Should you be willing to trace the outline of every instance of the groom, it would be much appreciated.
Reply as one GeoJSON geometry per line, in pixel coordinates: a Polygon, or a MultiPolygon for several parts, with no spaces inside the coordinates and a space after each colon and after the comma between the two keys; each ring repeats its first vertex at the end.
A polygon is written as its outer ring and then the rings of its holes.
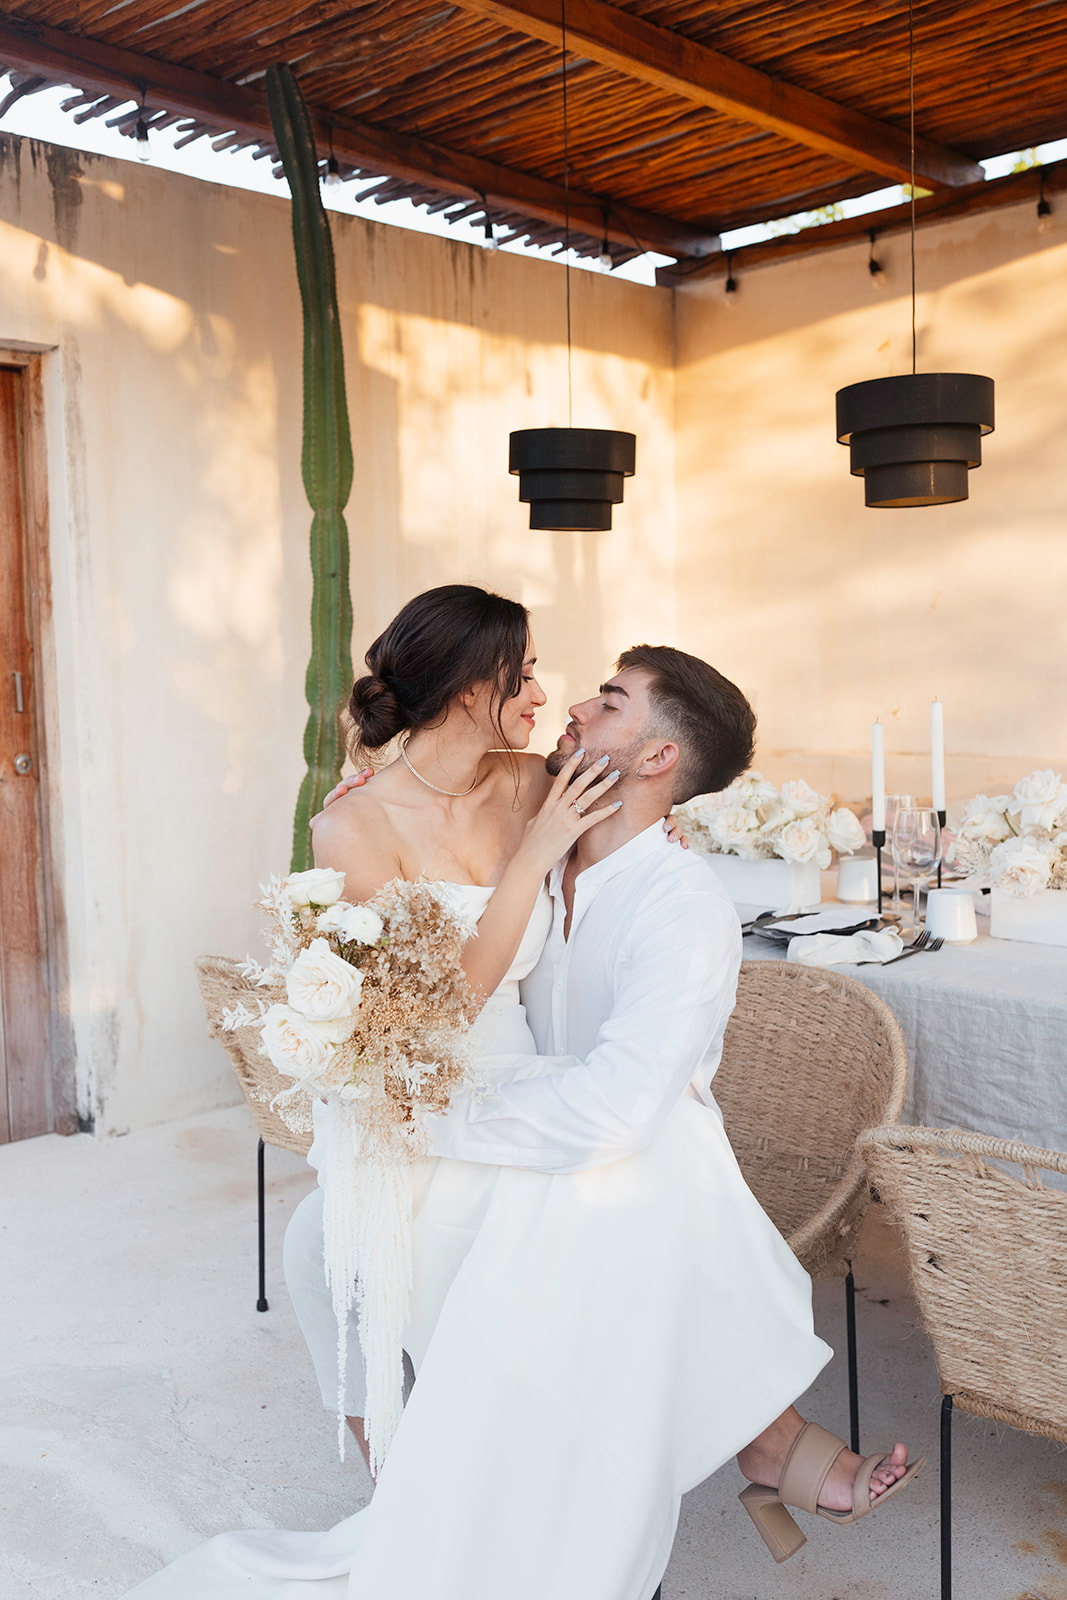
{"type": "MultiPolygon", "coordinates": [[[[578,1056],[580,1065],[546,1076],[496,1084],[490,1092],[460,1093],[430,1135],[432,1155],[559,1174],[580,1172],[625,1158],[649,1146],[683,1095],[691,1094],[719,1114],[711,1090],[735,996],[741,957],[741,931],[735,909],[708,865],[667,841],[660,824],[676,803],[724,788],[751,765],[756,715],[739,689],[706,663],[671,647],[640,645],[621,654],[617,671],[593,697],[571,707],[567,727],[545,765],[554,776],[580,746],[583,772],[604,756],[623,774],[604,804],[621,799],[621,808],[584,833],[550,876],[554,923],[538,964],[520,988],[539,1054],[578,1056]]],[[[792,1405],[737,1455],[739,1469],[753,1483],[775,1486],[805,1423],[792,1405]]],[[[817,1492],[820,1508],[863,1513],[852,1497],[862,1458],[829,1444],[832,1464],[817,1492]]],[[[899,1443],[870,1476],[869,1500],[874,1501],[905,1474],[908,1453],[899,1443]]]]}
{"type": "MultiPolygon", "coordinates": [[[[697,794],[721,790],[750,765],[756,717],[741,691],[706,663],[673,648],[642,645],[623,653],[616,672],[592,698],[576,705],[547,765],[556,774],[579,747],[584,748],[583,771],[605,755],[623,775],[610,794],[623,805],[584,834],[550,876],[555,920],[538,965],[525,981],[522,996],[539,1053],[579,1058],[569,1069],[456,1096],[431,1133],[432,1155],[548,1173],[575,1173],[617,1162],[649,1146],[684,1096],[692,1095],[717,1114],[711,1088],[735,994],[741,955],[740,927],[734,908],[707,864],[667,843],[660,825],[673,806],[697,794]]],[[[791,1405],[737,1456],[741,1471],[754,1483],[775,1486],[804,1422],[791,1405]]],[[[830,1446],[832,1464],[818,1491],[819,1506],[847,1513],[861,1458],[830,1446]]],[[[899,1446],[870,1476],[871,1501],[905,1473],[906,1452],[899,1446]]]]}

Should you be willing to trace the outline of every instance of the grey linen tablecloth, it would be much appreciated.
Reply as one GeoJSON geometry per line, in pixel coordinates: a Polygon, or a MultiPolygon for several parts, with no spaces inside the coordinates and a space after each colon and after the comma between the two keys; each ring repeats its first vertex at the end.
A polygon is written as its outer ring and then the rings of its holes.
{"type": "MultiPolygon", "coordinates": [[[[973,945],[951,946],[889,966],[837,966],[833,970],[862,982],[885,1001],[901,1026],[908,1057],[908,1090],[902,1122],[983,1132],[1059,1151],[1067,1151],[1067,948],[993,939],[984,931],[973,945]]],[[[752,935],[744,939],[745,960],[783,959],[784,948],[752,935]]]]}

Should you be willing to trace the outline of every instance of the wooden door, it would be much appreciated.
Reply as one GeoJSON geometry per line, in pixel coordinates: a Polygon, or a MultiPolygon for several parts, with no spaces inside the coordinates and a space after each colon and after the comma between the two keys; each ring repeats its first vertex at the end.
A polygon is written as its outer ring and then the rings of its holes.
{"type": "Polygon", "coordinates": [[[28,608],[23,372],[0,366],[0,1142],[36,1136],[53,1130],[52,1061],[46,948],[38,733],[35,715],[35,664],[28,608]]]}

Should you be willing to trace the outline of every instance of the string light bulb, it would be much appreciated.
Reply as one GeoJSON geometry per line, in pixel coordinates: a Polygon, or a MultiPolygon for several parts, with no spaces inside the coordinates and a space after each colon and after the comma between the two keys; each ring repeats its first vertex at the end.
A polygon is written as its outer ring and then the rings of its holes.
{"type": "Polygon", "coordinates": [[[731,256],[727,256],[727,275],[724,286],[724,304],[731,309],[736,306],[739,287],[737,280],[733,276],[731,256]]]}
{"type": "Polygon", "coordinates": [[[498,251],[500,247],[496,234],[495,227],[489,214],[487,199],[485,193],[477,190],[484,211],[483,222],[484,247],[491,251],[498,251]]]}
{"type": "Polygon", "coordinates": [[[326,162],[325,175],[323,181],[325,188],[332,189],[340,188],[342,181],[339,164],[336,158],[333,145],[332,126],[328,125],[329,154],[326,162]]]}
{"type": "Polygon", "coordinates": [[[1047,234],[1052,226],[1052,208],[1044,192],[1045,175],[1043,168],[1040,174],[1040,195],[1036,210],[1038,233],[1047,234]]]}
{"type": "Polygon", "coordinates": [[[871,230],[869,235],[870,243],[870,251],[868,263],[868,270],[873,288],[881,291],[887,288],[887,281],[885,268],[875,255],[876,230],[871,230]]]}
{"type": "Polygon", "coordinates": [[[148,162],[152,159],[147,118],[142,104],[142,108],[135,127],[135,138],[138,159],[144,162],[148,162]]]}
{"type": "Polygon", "coordinates": [[[597,258],[597,265],[605,272],[613,271],[614,263],[610,249],[610,244],[607,231],[607,215],[605,211],[604,216],[603,233],[600,252],[597,258]]]}

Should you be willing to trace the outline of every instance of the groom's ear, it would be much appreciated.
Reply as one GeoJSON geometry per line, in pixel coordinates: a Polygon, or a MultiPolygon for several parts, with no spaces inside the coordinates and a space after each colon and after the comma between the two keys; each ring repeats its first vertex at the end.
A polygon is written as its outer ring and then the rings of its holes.
{"type": "Polygon", "coordinates": [[[643,759],[637,770],[637,776],[648,778],[663,776],[676,768],[681,756],[679,745],[665,740],[643,759]]]}

